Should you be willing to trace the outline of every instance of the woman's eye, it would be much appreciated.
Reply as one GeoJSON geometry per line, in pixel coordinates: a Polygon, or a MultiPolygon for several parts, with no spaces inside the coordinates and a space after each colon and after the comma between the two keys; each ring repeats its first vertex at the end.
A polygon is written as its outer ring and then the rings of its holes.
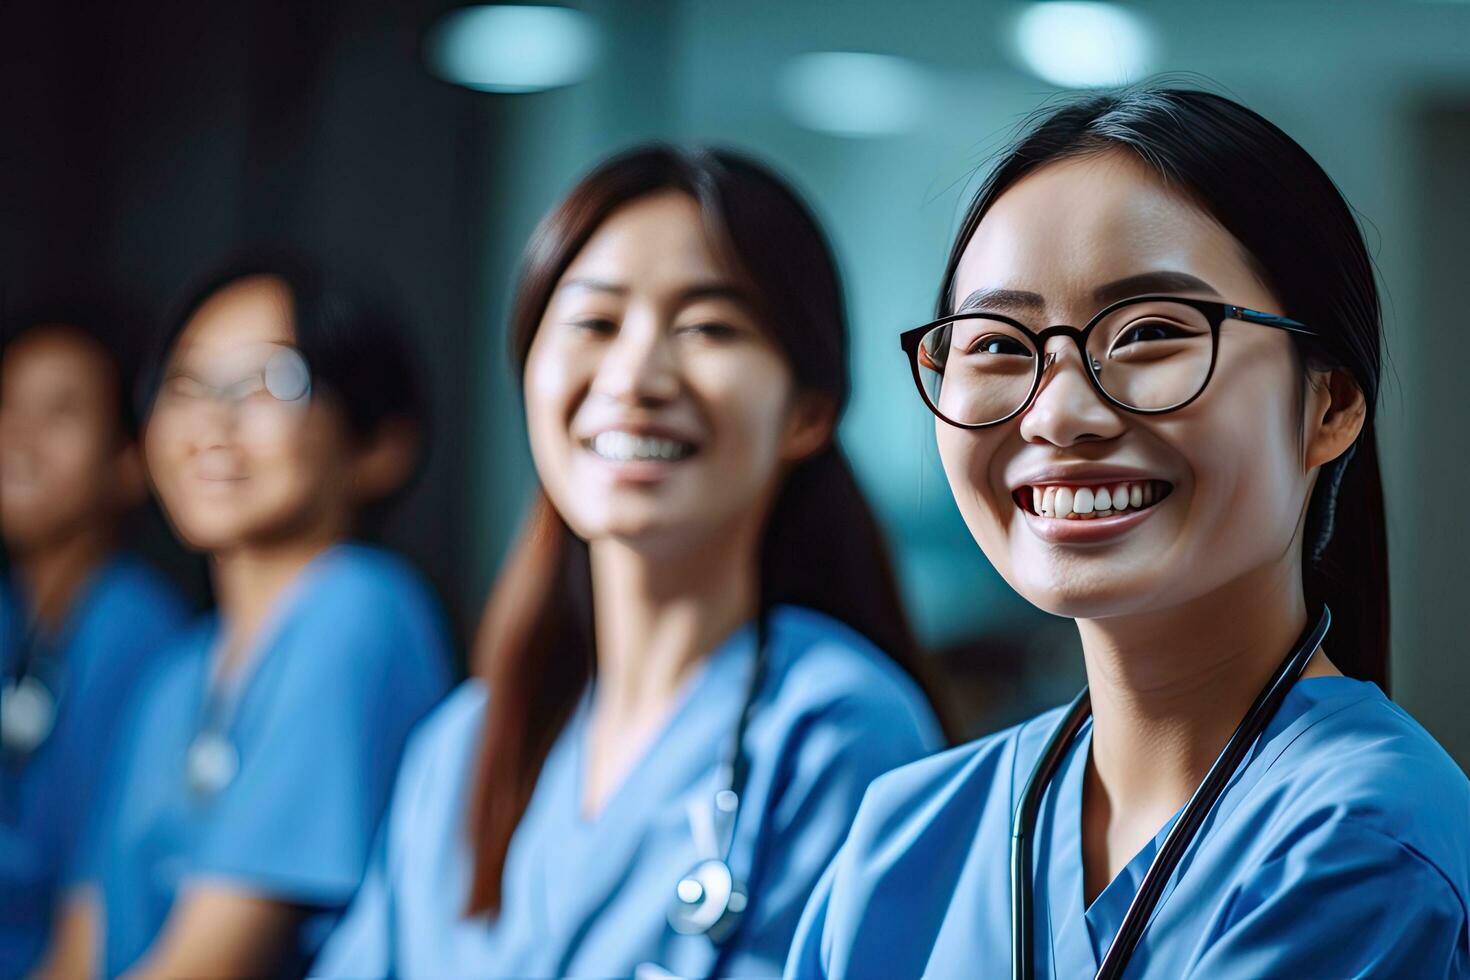
{"type": "Polygon", "coordinates": [[[597,317],[584,317],[571,321],[571,325],[578,330],[589,333],[604,335],[615,333],[617,329],[617,325],[609,319],[597,317]]]}
{"type": "Polygon", "coordinates": [[[205,387],[196,379],[184,374],[169,374],[163,381],[162,390],[167,394],[175,397],[192,398],[200,397],[205,387]]]}
{"type": "Polygon", "coordinates": [[[991,334],[980,337],[968,347],[967,353],[978,354],[1020,356],[1025,357],[1030,356],[1030,351],[1024,344],[1012,337],[991,334]]]}
{"type": "Polygon", "coordinates": [[[1134,323],[1125,328],[1113,344],[1114,349],[1128,346],[1132,344],[1185,338],[1193,336],[1193,332],[1169,321],[1151,320],[1134,323]]]}
{"type": "Polygon", "coordinates": [[[732,339],[740,333],[739,329],[729,324],[715,321],[707,321],[684,325],[678,328],[676,332],[717,340],[732,339]]]}

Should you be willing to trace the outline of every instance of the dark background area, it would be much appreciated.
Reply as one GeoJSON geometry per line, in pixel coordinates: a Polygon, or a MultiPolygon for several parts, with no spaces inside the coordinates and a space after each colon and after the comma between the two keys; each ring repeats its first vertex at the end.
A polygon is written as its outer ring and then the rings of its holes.
{"type": "MultiPolygon", "coordinates": [[[[83,288],[111,291],[155,327],[190,283],[244,243],[284,241],[382,276],[415,325],[436,423],[427,470],[391,523],[386,536],[434,578],[461,627],[472,621],[482,585],[465,581],[467,461],[461,421],[474,411],[465,354],[474,350],[478,232],[467,216],[476,214],[487,183],[469,164],[490,157],[479,144],[485,131],[468,119],[488,108],[475,94],[436,80],[421,68],[417,53],[423,26],[441,5],[419,3],[163,2],[144,5],[47,2],[4,3],[0,33],[0,279],[8,309],[25,308],[83,288]]],[[[198,584],[193,563],[180,562],[157,525],[146,536],[145,550],[198,584]]]]}

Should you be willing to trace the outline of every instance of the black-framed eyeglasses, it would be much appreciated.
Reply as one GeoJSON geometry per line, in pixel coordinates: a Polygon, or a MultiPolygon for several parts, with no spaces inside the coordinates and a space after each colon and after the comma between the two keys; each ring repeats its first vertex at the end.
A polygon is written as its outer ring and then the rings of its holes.
{"type": "Polygon", "coordinates": [[[1296,320],[1226,303],[1152,294],[1125,299],[1105,307],[1082,328],[1056,324],[1038,332],[1013,319],[996,313],[968,312],[950,315],[901,333],[900,340],[924,403],[942,420],[959,428],[974,429],[1005,423],[1025,410],[1036,396],[1046,370],[1056,361],[1057,353],[1044,353],[1051,336],[1068,336],[1078,348],[1094,388],[1111,404],[1132,413],[1154,415],[1182,409],[1200,396],[1214,373],[1222,323],[1229,318],[1316,338],[1319,334],[1296,320]]]}

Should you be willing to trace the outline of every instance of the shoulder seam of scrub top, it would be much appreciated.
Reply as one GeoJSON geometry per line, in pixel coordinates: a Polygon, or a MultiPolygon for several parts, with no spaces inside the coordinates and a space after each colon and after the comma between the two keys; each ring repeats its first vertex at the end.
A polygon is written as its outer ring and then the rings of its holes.
{"type": "MultiPolygon", "coordinates": [[[[1433,871],[1433,876],[1444,884],[1461,908],[1470,917],[1470,905],[1445,872],[1433,858],[1417,849],[1409,842],[1376,826],[1372,821],[1350,811],[1343,814],[1338,822],[1342,826],[1371,834],[1395,845],[1415,861],[1433,871]]],[[[1262,758],[1257,760],[1266,763],[1260,778],[1264,779],[1291,747],[1309,732],[1341,713],[1363,704],[1375,707],[1381,703],[1397,719],[1403,720],[1405,716],[1385,694],[1376,699],[1372,692],[1380,690],[1374,685],[1372,689],[1363,691],[1359,696],[1333,707],[1304,726],[1266,760],[1262,758]]],[[[1261,862],[1262,866],[1283,858],[1285,854],[1276,854],[1261,862]]],[[[1250,768],[1250,762],[1240,768],[1242,774],[1250,768]]],[[[1238,800],[1236,806],[1244,801],[1238,800]]]]}
{"type": "MultiPolygon", "coordinates": [[[[1270,760],[1264,758],[1265,752],[1257,760],[1265,763],[1263,774],[1270,771],[1286,752],[1306,734],[1337,715],[1353,707],[1373,700],[1371,691],[1360,691],[1358,696],[1335,706],[1326,711],[1303,726],[1270,755],[1270,760]]],[[[1250,766],[1248,762],[1239,768],[1242,773],[1250,766]]]]}
{"type": "Polygon", "coordinates": [[[1412,864],[1426,868],[1432,872],[1432,877],[1442,883],[1451,896],[1455,898],[1463,913],[1470,919],[1470,905],[1467,905],[1467,898],[1456,889],[1454,884],[1436,862],[1405,841],[1351,816],[1346,816],[1342,823],[1389,842],[1408,855],[1412,864]]]}

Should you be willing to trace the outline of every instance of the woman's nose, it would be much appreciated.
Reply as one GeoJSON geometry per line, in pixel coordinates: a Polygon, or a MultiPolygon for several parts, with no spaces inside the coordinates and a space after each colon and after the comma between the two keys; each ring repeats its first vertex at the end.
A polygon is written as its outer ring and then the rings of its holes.
{"type": "Polygon", "coordinates": [[[1121,412],[1106,401],[1093,385],[1077,345],[1066,337],[1052,337],[1044,354],[1040,384],[1036,396],[1021,418],[1021,435],[1029,442],[1046,442],[1059,447],[1114,438],[1125,430],[1126,424],[1121,412]]]}
{"type": "Polygon", "coordinates": [[[678,358],[666,331],[658,324],[625,322],[607,351],[598,368],[593,387],[598,393],[632,404],[668,401],[677,396],[681,385],[678,358]]]}

